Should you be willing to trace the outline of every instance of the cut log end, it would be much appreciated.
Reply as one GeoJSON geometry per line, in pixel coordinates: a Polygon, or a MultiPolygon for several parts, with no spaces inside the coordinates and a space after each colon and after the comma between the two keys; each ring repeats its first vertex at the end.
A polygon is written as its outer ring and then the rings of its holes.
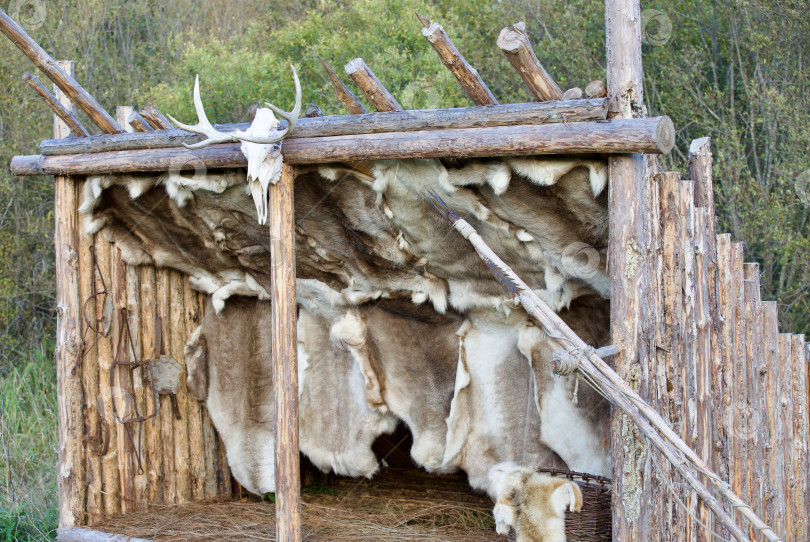
{"type": "Polygon", "coordinates": [[[667,154],[671,151],[675,144],[675,138],[676,136],[673,121],[667,116],[663,116],[658,123],[656,131],[656,138],[658,147],[662,154],[667,154]]]}
{"type": "Polygon", "coordinates": [[[432,22],[428,27],[422,29],[422,34],[430,43],[434,43],[439,40],[444,32],[443,28],[440,24],[436,22],[432,22]]]}
{"type": "Polygon", "coordinates": [[[589,82],[586,86],[585,91],[586,95],[592,98],[598,98],[607,96],[606,87],[604,81],[600,80],[596,80],[589,82]]]}
{"type": "Polygon", "coordinates": [[[363,70],[368,69],[367,65],[363,59],[358,57],[358,58],[353,59],[346,64],[344,68],[346,74],[351,75],[359,71],[363,70]]]}
{"type": "Polygon", "coordinates": [[[565,91],[562,96],[562,100],[578,100],[584,98],[584,94],[582,89],[578,87],[574,87],[565,91]]]}
{"type": "Polygon", "coordinates": [[[527,42],[525,29],[525,25],[521,25],[521,23],[517,23],[510,28],[508,26],[503,28],[498,36],[498,38],[495,42],[501,50],[510,53],[515,53],[527,47],[527,42]]]}

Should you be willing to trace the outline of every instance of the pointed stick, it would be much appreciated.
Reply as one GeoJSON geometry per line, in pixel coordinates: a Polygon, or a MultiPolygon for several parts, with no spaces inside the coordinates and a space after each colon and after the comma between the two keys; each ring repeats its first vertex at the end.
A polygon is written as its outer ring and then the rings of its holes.
{"type": "Polygon", "coordinates": [[[338,99],[350,114],[364,114],[368,112],[351,90],[344,83],[337,74],[333,67],[326,62],[322,57],[317,58],[326,72],[327,76],[337,95],[338,99]]]}
{"type": "Polygon", "coordinates": [[[423,25],[422,33],[437,53],[441,61],[457,80],[461,87],[476,105],[494,105],[499,103],[474,67],[468,63],[452,42],[441,25],[417,14],[420,21],[423,25]]]}

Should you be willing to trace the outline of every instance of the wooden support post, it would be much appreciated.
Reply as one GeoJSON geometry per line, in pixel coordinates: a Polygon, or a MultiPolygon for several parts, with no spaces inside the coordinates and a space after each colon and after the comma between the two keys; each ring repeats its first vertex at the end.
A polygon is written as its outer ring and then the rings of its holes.
{"type": "Polygon", "coordinates": [[[271,243],[272,305],[272,355],[274,368],[275,412],[276,533],[276,539],[280,542],[301,542],[299,441],[298,428],[298,372],[297,365],[295,260],[294,243],[294,175],[293,166],[284,164],[280,181],[270,188],[269,203],[269,231],[271,243]]]}
{"type": "Polygon", "coordinates": [[[780,354],[781,376],[781,392],[779,400],[782,413],[783,433],[780,440],[781,449],[779,453],[783,456],[784,464],[783,478],[779,488],[786,493],[785,522],[785,540],[796,540],[796,526],[797,522],[795,506],[795,479],[793,467],[793,451],[794,447],[793,436],[794,421],[793,416],[792,393],[793,377],[794,377],[792,357],[792,335],[781,332],[778,337],[780,354]]]}
{"type": "Polygon", "coordinates": [[[324,59],[318,57],[319,61],[326,72],[327,76],[335,91],[338,99],[350,114],[364,114],[368,112],[351,90],[344,83],[337,74],[333,67],[327,63],[324,59]]]}
{"type": "Polygon", "coordinates": [[[377,111],[399,111],[404,109],[394,97],[375,75],[362,58],[355,58],[345,65],[345,71],[355,83],[363,92],[377,111]]]}
{"type": "MultiPolygon", "coordinates": [[[[81,302],[79,298],[79,275],[78,271],[79,247],[78,187],[74,178],[59,176],[55,178],[55,269],[57,296],[57,330],[55,358],[56,362],[58,418],[57,471],[59,519],[59,527],[81,526],[85,521],[85,465],[83,453],[83,408],[84,400],[81,373],[74,370],[81,361],[82,349],[81,302]]],[[[71,128],[58,117],[54,116],[54,138],[68,137],[71,128]]],[[[61,61],[60,70],[72,72],[74,68],[73,61],[61,61]]],[[[69,109],[72,105],[65,96],[60,95],[56,97],[62,105],[69,109]]],[[[1,11],[2,17],[8,17],[1,11]]]]}
{"type": "MultiPolygon", "coordinates": [[[[534,52],[525,29],[525,22],[521,21],[513,25],[512,29],[506,27],[502,29],[497,39],[497,44],[538,101],[558,100],[562,98],[562,91],[559,86],[543,67],[534,52]]],[[[608,55],[612,54],[608,50],[608,55]]]]}
{"type": "Polygon", "coordinates": [[[101,106],[75,79],[73,74],[69,74],[55,61],[14,21],[0,8],[0,30],[41,70],[64,92],[77,107],[87,114],[90,119],[105,133],[115,133],[123,131],[120,126],[101,106]]]}
{"type": "MultiPolygon", "coordinates": [[[[656,316],[645,309],[646,301],[655,289],[651,269],[650,237],[651,223],[657,220],[657,210],[650,205],[651,196],[647,181],[648,167],[644,156],[636,154],[611,157],[609,161],[609,184],[610,236],[608,252],[608,266],[611,278],[611,325],[612,343],[620,348],[620,352],[614,359],[615,371],[645,397],[649,395],[649,383],[644,377],[645,369],[654,363],[654,352],[649,351],[655,340],[656,316]]],[[[611,422],[613,473],[612,507],[613,511],[613,539],[622,542],[635,542],[649,539],[652,529],[649,504],[662,497],[660,493],[655,493],[645,474],[646,448],[637,430],[628,417],[614,409],[611,422]]],[[[642,111],[643,72],[641,54],[640,4],[638,0],[605,0],[607,70],[607,84],[610,116],[614,118],[632,118],[635,112],[642,111]]]]}
{"type": "Polygon", "coordinates": [[[23,74],[23,80],[31,86],[41,97],[57,116],[66,123],[75,136],[80,137],[85,137],[90,135],[86,129],[75,114],[65,106],[60,103],[56,98],[42,83],[37,76],[28,71],[23,74]]]}
{"type": "Polygon", "coordinates": [[[455,77],[462,88],[476,105],[494,105],[499,103],[475,68],[468,63],[452,42],[440,24],[435,22],[431,22],[426,18],[417,15],[423,25],[422,33],[437,53],[442,63],[455,77]]]}

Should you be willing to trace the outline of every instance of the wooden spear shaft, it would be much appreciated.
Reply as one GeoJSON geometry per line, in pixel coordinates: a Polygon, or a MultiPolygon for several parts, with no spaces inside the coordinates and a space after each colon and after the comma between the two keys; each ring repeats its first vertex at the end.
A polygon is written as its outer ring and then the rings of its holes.
{"type": "Polygon", "coordinates": [[[52,57],[41,47],[12,19],[0,8],[0,30],[41,70],[67,95],[76,106],[86,113],[91,120],[105,133],[118,133],[124,131],[121,127],[101,106],[92,95],[88,92],[70,75],[64,71],[52,57]]]}
{"type": "Polygon", "coordinates": [[[638,425],[640,430],[664,455],[696,491],[706,505],[718,518],[735,538],[741,542],[750,540],[715,498],[678,455],[682,453],[716,488],[752,525],[770,541],[777,542],[783,540],[741,500],[711,469],[667,424],[655,410],[651,407],[606,363],[596,353],[584,354],[589,348],[546,303],[533,292],[486,244],[470,225],[462,219],[451,220],[455,228],[467,238],[490,268],[499,270],[496,276],[499,281],[517,294],[523,306],[545,329],[550,336],[558,340],[564,348],[579,359],[579,370],[592,380],[600,385],[600,391],[638,425]],[[677,450],[673,449],[664,439],[668,440],[677,450]],[[609,385],[603,385],[606,379],[609,385]]]}

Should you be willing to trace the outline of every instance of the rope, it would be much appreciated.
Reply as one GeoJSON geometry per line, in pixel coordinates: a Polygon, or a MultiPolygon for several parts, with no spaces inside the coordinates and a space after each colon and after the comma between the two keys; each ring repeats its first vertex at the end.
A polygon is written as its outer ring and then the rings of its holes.
{"type": "Polygon", "coordinates": [[[594,347],[588,346],[584,348],[575,348],[571,350],[561,350],[554,353],[551,358],[551,362],[555,367],[554,372],[561,376],[571,376],[578,370],[581,357],[588,357],[595,353],[594,347]]]}

